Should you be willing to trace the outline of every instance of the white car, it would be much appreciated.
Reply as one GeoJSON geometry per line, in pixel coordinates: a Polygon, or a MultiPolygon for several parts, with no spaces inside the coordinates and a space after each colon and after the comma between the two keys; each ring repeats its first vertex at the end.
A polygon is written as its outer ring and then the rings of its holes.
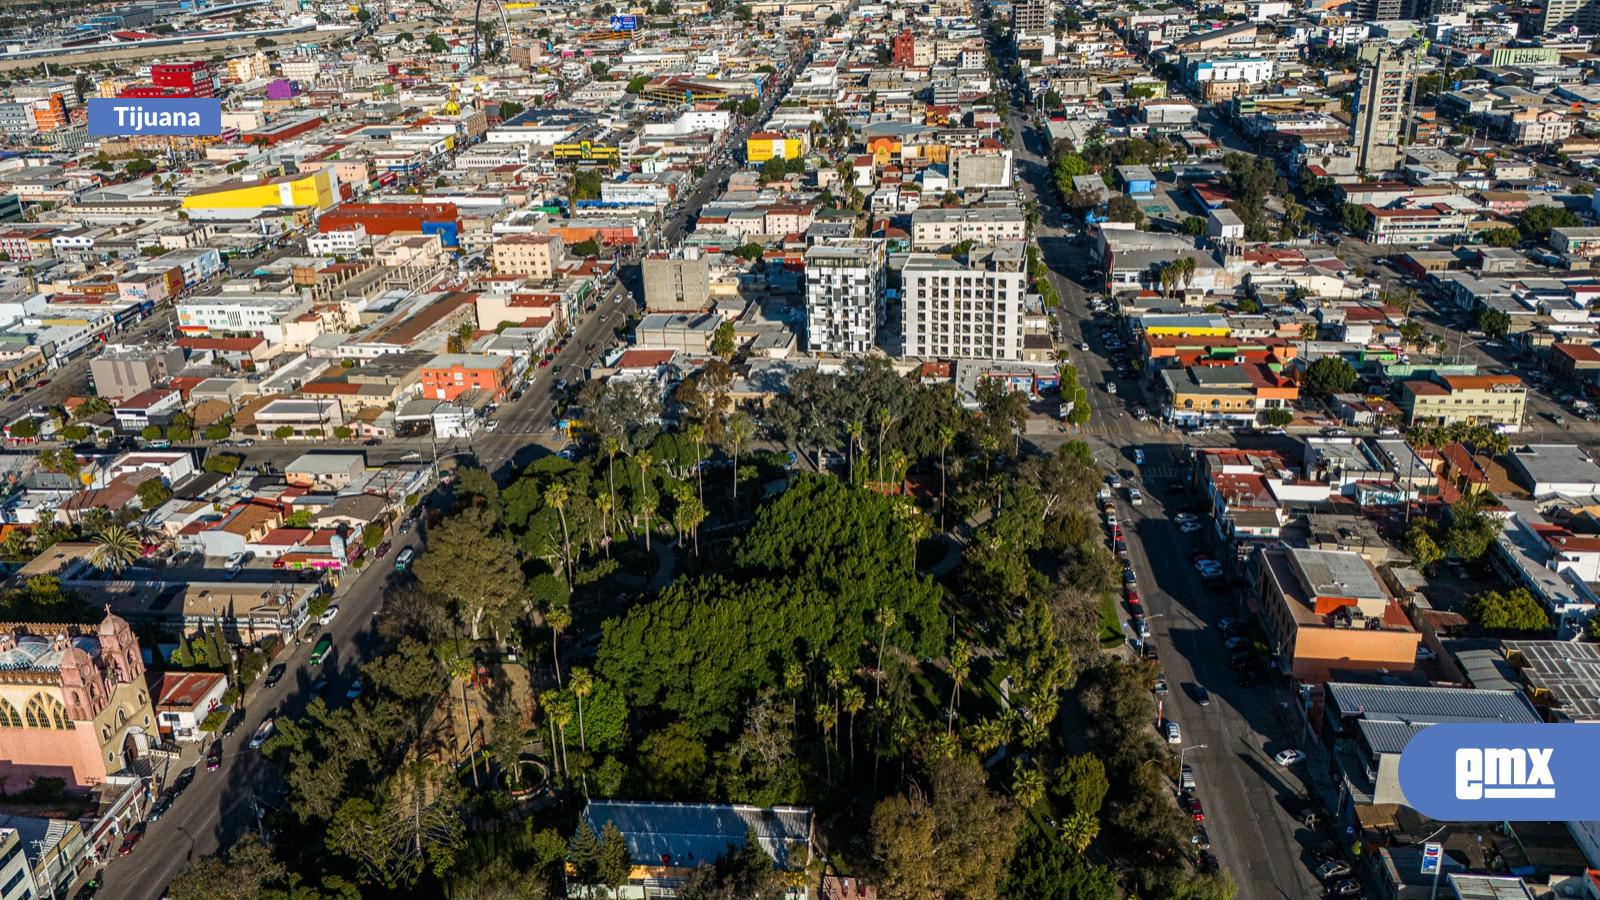
{"type": "Polygon", "coordinates": [[[1190,534],[1202,530],[1202,526],[1196,521],[1185,521],[1178,524],[1178,527],[1181,533],[1190,534]]]}
{"type": "Polygon", "coordinates": [[[1131,505],[1136,506],[1142,505],[1143,495],[1138,489],[1130,488],[1128,494],[1128,500],[1131,505]]]}
{"type": "Polygon", "coordinates": [[[244,552],[235,552],[228,556],[225,563],[225,568],[234,568],[241,567],[245,558],[244,552]]]}
{"type": "Polygon", "coordinates": [[[1078,346],[1080,350],[1084,352],[1089,352],[1091,348],[1089,344],[1085,341],[1086,342],[1080,342],[1078,346]]]}
{"type": "Polygon", "coordinates": [[[1181,743],[1181,736],[1179,726],[1177,722],[1167,721],[1165,728],[1165,736],[1168,743],[1175,745],[1181,743]]]}
{"type": "Polygon", "coordinates": [[[1179,512],[1172,517],[1176,523],[1197,522],[1197,517],[1194,513],[1186,512],[1179,512]]]}
{"type": "Polygon", "coordinates": [[[1112,395],[1117,395],[1117,386],[1115,382],[1108,381],[1105,386],[1105,393],[1112,395]]]}
{"type": "Polygon", "coordinates": [[[336,618],[339,612],[339,606],[336,604],[329,606],[322,614],[319,620],[321,625],[327,625],[336,618]]]}
{"type": "Polygon", "coordinates": [[[1275,762],[1281,766],[1288,767],[1305,760],[1305,753],[1295,749],[1289,749],[1280,752],[1274,756],[1275,762]]]}

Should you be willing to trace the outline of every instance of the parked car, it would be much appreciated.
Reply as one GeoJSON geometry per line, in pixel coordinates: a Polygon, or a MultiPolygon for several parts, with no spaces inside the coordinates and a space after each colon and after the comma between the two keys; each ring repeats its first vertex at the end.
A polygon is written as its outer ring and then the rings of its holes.
{"type": "Polygon", "coordinates": [[[1278,765],[1288,767],[1303,761],[1305,758],[1305,753],[1296,749],[1286,749],[1278,753],[1274,756],[1274,760],[1278,765]]]}
{"type": "Polygon", "coordinates": [[[1202,826],[1196,828],[1194,833],[1191,837],[1191,844],[1201,850],[1208,850],[1212,847],[1209,838],[1208,833],[1204,827],[1202,826]]]}
{"type": "Polygon", "coordinates": [[[284,663],[279,663],[270,670],[265,681],[265,686],[270,688],[279,683],[286,673],[287,667],[284,663]]]}
{"type": "Polygon", "coordinates": [[[1191,686],[1191,695],[1195,703],[1201,706],[1208,706],[1210,702],[1209,691],[1202,685],[1196,684],[1191,686]]]}
{"type": "Polygon", "coordinates": [[[180,795],[192,783],[196,773],[195,767],[191,766],[183,769],[173,781],[169,788],[170,795],[174,798],[180,795]]]}
{"type": "Polygon", "coordinates": [[[1196,787],[1196,779],[1193,767],[1188,764],[1182,764],[1180,771],[1180,788],[1184,790],[1194,790],[1196,787]]]}
{"type": "Polygon", "coordinates": [[[223,750],[222,743],[219,739],[218,741],[213,741],[207,751],[206,758],[206,766],[208,771],[214,771],[220,768],[222,760],[223,750]]]}
{"type": "Polygon", "coordinates": [[[1178,723],[1168,720],[1165,725],[1165,738],[1169,744],[1181,744],[1181,733],[1178,723]]]}
{"type": "Polygon", "coordinates": [[[347,690],[345,695],[347,699],[353,700],[359,697],[364,689],[364,681],[359,675],[351,684],[347,690]]]}
{"type": "Polygon", "coordinates": [[[1187,798],[1185,806],[1186,810],[1190,815],[1193,821],[1198,823],[1204,821],[1205,817],[1202,803],[1197,796],[1190,794],[1187,798]]]}
{"type": "Polygon", "coordinates": [[[1361,894],[1361,886],[1356,880],[1349,878],[1344,878],[1327,885],[1328,895],[1334,897],[1353,897],[1361,894]]]}
{"type": "Polygon", "coordinates": [[[117,855],[120,857],[128,856],[134,849],[144,836],[145,832],[144,826],[141,824],[127,832],[123,841],[117,849],[117,855]]]}
{"type": "Polygon", "coordinates": [[[1322,862],[1316,869],[1314,873],[1318,880],[1325,882],[1332,879],[1350,875],[1352,868],[1347,862],[1337,859],[1329,859],[1322,862]]]}
{"type": "Polygon", "coordinates": [[[159,798],[152,806],[146,816],[147,821],[156,821],[169,811],[173,803],[173,799],[172,795],[168,794],[159,798]]]}
{"type": "Polygon", "coordinates": [[[336,603],[327,607],[321,615],[319,619],[320,623],[325,626],[332,622],[338,614],[340,608],[336,603]]]}

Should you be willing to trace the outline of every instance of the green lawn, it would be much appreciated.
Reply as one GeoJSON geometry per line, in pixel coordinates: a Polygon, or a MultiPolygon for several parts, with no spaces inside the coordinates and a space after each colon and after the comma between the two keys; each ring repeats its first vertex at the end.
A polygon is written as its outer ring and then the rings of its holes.
{"type": "Polygon", "coordinates": [[[1100,605],[1100,642],[1103,648],[1110,648],[1115,647],[1123,643],[1125,639],[1123,633],[1116,599],[1112,593],[1102,594],[1100,605]]]}

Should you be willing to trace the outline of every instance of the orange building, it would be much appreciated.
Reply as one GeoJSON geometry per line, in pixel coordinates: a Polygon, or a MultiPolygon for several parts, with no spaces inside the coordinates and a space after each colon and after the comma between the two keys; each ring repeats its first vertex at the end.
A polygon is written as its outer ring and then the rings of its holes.
{"type": "Polygon", "coordinates": [[[430,399],[452,401],[469,390],[487,391],[495,400],[502,400],[507,395],[512,376],[512,361],[510,357],[477,354],[447,353],[436,357],[419,372],[423,396],[430,399]]]}
{"type": "Polygon", "coordinates": [[[1283,670],[1302,682],[1326,682],[1333,670],[1408,672],[1414,668],[1420,635],[1370,565],[1358,552],[1281,548],[1256,550],[1257,590],[1252,598],[1268,635],[1269,651],[1283,670]]]}

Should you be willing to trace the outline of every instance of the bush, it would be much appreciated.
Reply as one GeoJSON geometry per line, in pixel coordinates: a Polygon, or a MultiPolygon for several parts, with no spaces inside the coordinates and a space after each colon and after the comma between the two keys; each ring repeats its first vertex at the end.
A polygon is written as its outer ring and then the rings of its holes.
{"type": "Polygon", "coordinates": [[[213,734],[220,730],[226,720],[227,714],[224,710],[219,708],[208,713],[199,726],[202,731],[213,734]]]}
{"type": "Polygon", "coordinates": [[[309,601],[308,608],[308,617],[315,619],[319,619],[326,611],[331,604],[332,600],[332,596],[320,592],[309,601]]]}
{"type": "Polygon", "coordinates": [[[267,666],[269,656],[261,649],[257,648],[248,651],[241,657],[238,668],[240,685],[247,685],[255,680],[267,666]]]}
{"type": "Polygon", "coordinates": [[[290,426],[285,425],[279,427],[273,431],[273,436],[277,439],[282,440],[286,440],[294,435],[294,429],[290,426]]]}
{"type": "Polygon", "coordinates": [[[240,456],[228,454],[211,454],[205,460],[203,467],[206,471],[226,475],[230,475],[238,470],[243,460],[240,456]]]}
{"type": "Polygon", "coordinates": [[[146,440],[152,441],[162,438],[162,431],[160,427],[155,425],[147,425],[141,431],[141,436],[146,440]]]}
{"type": "Polygon", "coordinates": [[[370,523],[362,529],[362,541],[364,546],[369,550],[376,548],[383,541],[385,534],[385,530],[382,524],[376,523],[370,523]]]}

